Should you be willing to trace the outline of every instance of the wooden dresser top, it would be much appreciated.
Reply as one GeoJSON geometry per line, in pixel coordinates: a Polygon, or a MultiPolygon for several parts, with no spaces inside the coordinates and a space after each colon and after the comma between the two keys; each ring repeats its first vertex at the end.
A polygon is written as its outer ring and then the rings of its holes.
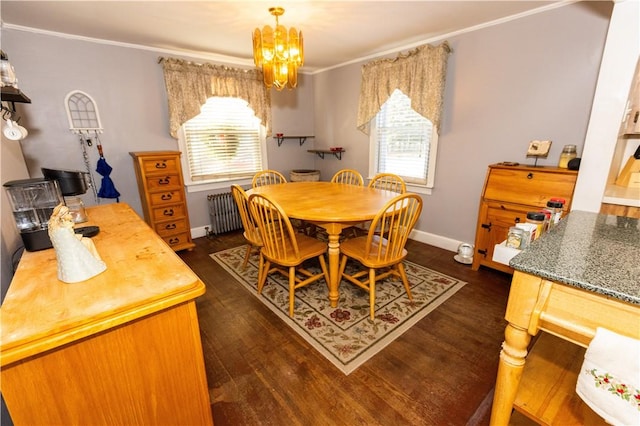
{"type": "Polygon", "coordinates": [[[101,233],[92,238],[99,254],[107,266],[106,271],[86,281],[70,284],[57,280],[57,264],[55,250],[51,249],[35,252],[24,252],[0,310],[0,361],[2,366],[154,313],[163,309],[191,300],[204,293],[205,287],[197,276],[179,257],[126,203],[116,203],[87,208],[89,221],[78,226],[98,225],[101,233]]]}

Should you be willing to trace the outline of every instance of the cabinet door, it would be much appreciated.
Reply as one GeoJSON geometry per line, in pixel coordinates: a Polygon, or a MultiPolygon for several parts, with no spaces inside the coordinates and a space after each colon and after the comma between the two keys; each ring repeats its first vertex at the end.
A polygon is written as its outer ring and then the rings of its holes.
{"type": "Polygon", "coordinates": [[[512,268],[492,260],[493,256],[494,246],[506,240],[509,228],[518,223],[526,222],[526,213],[532,209],[525,206],[520,206],[494,202],[485,202],[481,209],[484,219],[479,224],[476,237],[475,250],[473,269],[477,270],[480,265],[490,266],[489,267],[507,272],[513,272],[512,268]]]}

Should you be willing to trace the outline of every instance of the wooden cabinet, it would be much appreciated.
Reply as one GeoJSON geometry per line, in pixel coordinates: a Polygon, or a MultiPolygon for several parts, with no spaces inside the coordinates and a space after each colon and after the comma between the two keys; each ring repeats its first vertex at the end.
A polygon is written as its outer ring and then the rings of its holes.
{"type": "Polygon", "coordinates": [[[155,151],[151,152],[129,152],[134,160],[134,164],[145,220],[164,241],[175,250],[191,249],[195,246],[191,239],[189,219],[180,160],[181,153],[177,151],[155,151]]]}
{"type": "Polygon", "coordinates": [[[564,198],[566,202],[564,208],[565,215],[570,209],[578,172],[554,167],[512,166],[497,164],[489,166],[480,202],[475,242],[475,251],[473,260],[472,269],[477,270],[482,265],[509,273],[513,272],[512,268],[492,260],[494,247],[506,239],[509,228],[517,223],[526,221],[526,214],[530,211],[537,211],[545,207],[548,200],[554,197],[564,198]]]}
{"type": "Polygon", "coordinates": [[[205,285],[125,202],[87,208],[89,224],[99,226],[101,231],[92,240],[107,268],[103,273],[82,282],[69,284],[57,280],[57,263],[54,249],[24,252],[0,310],[0,357],[2,393],[14,425],[155,425],[159,424],[212,425],[212,415],[195,300],[205,292],[205,285]]]}

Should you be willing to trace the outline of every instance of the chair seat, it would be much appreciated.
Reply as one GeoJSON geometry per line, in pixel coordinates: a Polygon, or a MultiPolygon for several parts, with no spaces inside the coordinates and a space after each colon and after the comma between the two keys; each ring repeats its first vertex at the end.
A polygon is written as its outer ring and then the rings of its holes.
{"type": "Polygon", "coordinates": [[[262,242],[259,232],[257,227],[255,227],[253,231],[249,232],[245,231],[243,233],[243,237],[251,244],[259,247],[263,245],[262,242]]]}
{"type": "Polygon", "coordinates": [[[390,259],[384,262],[377,259],[378,247],[382,244],[384,253],[384,248],[389,241],[377,235],[373,237],[371,254],[367,257],[364,256],[366,249],[367,236],[364,236],[348,239],[341,243],[340,248],[341,253],[360,262],[365,266],[371,268],[381,268],[391,266],[404,259],[407,255],[407,250],[403,248],[401,256],[390,259]]]}
{"type": "Polygon", "coordinates": [[[312,237],[309,237],[303,234],[297,234],[296,237],[299,250],[299,257],[295,257],[295,254],[292,250],[288,252],[286,257],[282,257],[274,258],[263,252],[263,256],[272,262],[282,266],[296,266],[307,260],[324,254],[327,250],[327,243],[323,242],[312,237]]]}

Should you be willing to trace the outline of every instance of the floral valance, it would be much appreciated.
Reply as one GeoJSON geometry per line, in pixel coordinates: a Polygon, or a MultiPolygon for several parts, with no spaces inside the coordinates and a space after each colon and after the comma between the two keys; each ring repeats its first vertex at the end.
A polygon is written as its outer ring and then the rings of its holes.
{"type": "Polygon", "coordinates": [[[357,124],[358,129],[368,134],[369,130],[369,123],[379,111],[381,107],[395,89],[399,89],[411,99],[412,108],[417,112],[430,120],[439,131],[443,100],[447,60],[451,49],[446,41],[436,47],[428,45],[421,46],[404,55],[391,59],[381,59],[363,65],[357,124]]]}
{"type": "Polygon", "coordinates": [[[205,104],[208,98],[215,96],[240,98],[246,100],[267,130],[267,135],[271,135],[271,104],[270,91],[263,85],[261,72],[256,69],[247,70],[231,68],[224,66],[208,64],[201,64],[170,58],[160,58],[159,62],[163,67],[168,100],[169,114],[169,128],[171,136],[177,139],[177,132],[182,124],[199,114],[201,106],[205,104]]]}

